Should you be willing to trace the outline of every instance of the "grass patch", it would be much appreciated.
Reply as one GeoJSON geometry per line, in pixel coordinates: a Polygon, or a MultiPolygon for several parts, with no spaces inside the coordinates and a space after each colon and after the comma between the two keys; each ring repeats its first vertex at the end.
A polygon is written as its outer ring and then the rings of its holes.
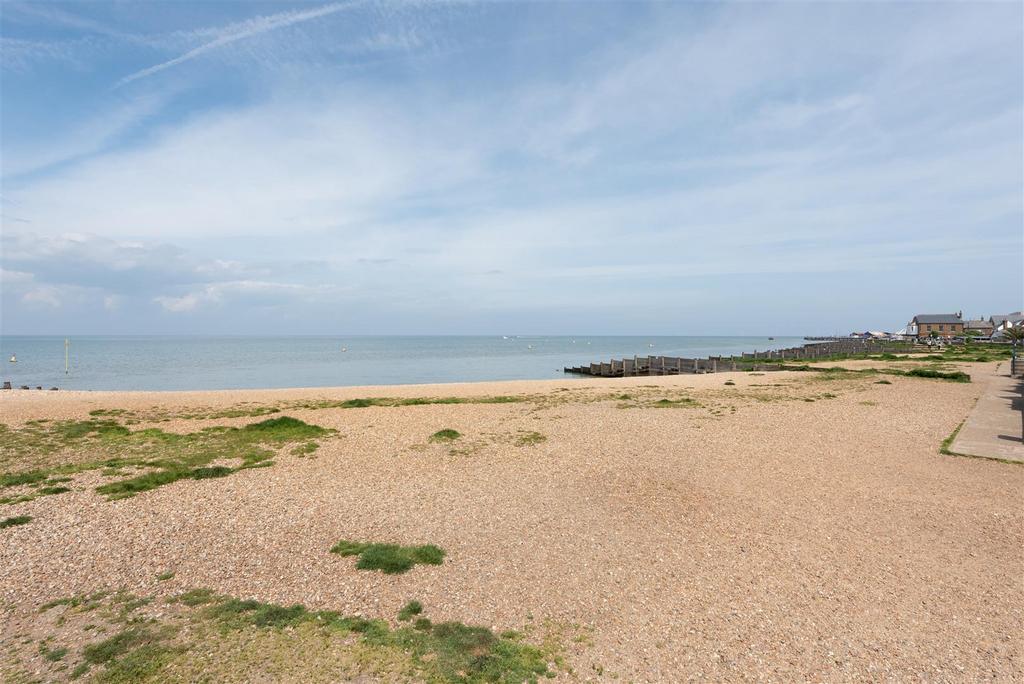
{"type": "MultiPolygon", "coordinates": [[[[780,370],[818,372],[828,377],[866,375],[876,375],[881,374],[885,375],[940,379],[954,382],[969,383],[971,379],[969,374],[959,371],[944,371],[927,368],[914,368],[907,370],[892,368],[875,368],[851,369],[840,367],[818,367],[805,365],[786,365],[780,366],[780,370]]],[[[877,381],[877,384],[892,384],[886,381],[877,381]]]]}
{"type": "Polygon", "coordinates": [[[0,529],[3,529],[26,524],[30,522],[34,517],[26,515],[17,516],[9,517],[1,521],[0,522],[0,529]]]}
{"type": "Polygon", "coordinates": [[[407,603],[400,611],[397,616],[399,621],[409,621],[414,617],[420,615],[423,611],[423,605],[418,601],[413,600],[407,603]]]}
{"type": "Polygon", "coordinates": [[[519,447],[532,446],[543,443],[547,440],[547,437],[541,433],[536,431],[518,431],[514,438],[514,444],[519,447]]]}
{"type": "Polygon", "coordinates": [[[184,647],[176,647],[167,643],[177,632],[176,628],[169,626],[154,627],[147,625],[135,625],[123,630],[108,638],[85,646],[82,651],[83,662],[79,667],[86,666],[80,674],[84,674],[90,666],[106,666],[94,679],[99,682],[137,682],[156,675],[184,647]]]}
{"type": "Polygon", "coordinates": [[[66,647],[50,648],[45,644],[40,644],[39,649],[40,654],[47,662],[56,662],[62,660],[70,650],[66,647]]]}
{"type": "Polygon", "coordinates": [[[670,399],[664,398],[653,402],[647,405],[655,408],[677,408],[696,407],[700,404],[691,398],[683,397],[676,399],[670,399]]]}
{"type": "Polygon", "coordinates": [[[944,455],[959,455],[954,452],[952,452],[950,448],[966,421],[962,421],[953,431],[950,435],[941,442],[939,452],[944,455]]]}
{"type": "MultiPolygon", "coordinates": [[[[204,479],[225,477],[244,468],[265,467],[272,464],[271,458],[277,450],[292,442],[306,442],[335,432],[285,415],[240,427],[212,427],[186,434],[171,433],[152,428],[133,431],[107,420],[69,421],[42,424],[28,423],[16,430],[0,425],[0,458],[5,460],[13,453],[39,457],[73,450],[74,454],[92,456],[92,460],[0,475],[0,488],[41,483],[53,476],[98,469],[111,477],[123,477],[127,468],[142,469],[146,471],[127,478],[101,485],[95,490],[113,499],[124,498],[184,479],[204,479]],[[214,461],[237,459],[239,466],[209,465],[214,461]]],[[[62,493],[68,488],[46,486],[27,496],[62,493]]]]}
{"type": "Polygon", "coordinates": [[[430,442],[450,442],[458,439],[462,437],[461,433],[453,429],[444,429],[434,433],[430,438],[430,442]]]}
{"type": "Polygon", "coordinates": [[[188,591],[174,598],[174,601],[191,607],[211,603],[216,600],[216,596],[210,589],[202,588],[196,588],[188,591]]]}
{"type": "MultiPolygon", "coordinates": [[[[306,624],[316,625],[329,633],[357,634],[363,645],[378,650],[397,649],[409,655],[420,680],[446,682],[512,682],[537,681],[538,677],[552,676],[547,664],[554,654],[523,642],[517,634],[498,635],[488,628],[455,622],[433,623],[427,618],[420,617],[411,625],[392,629],[383,621],[343,616],[333,611],[310,611],[299,605],[287,607],[253,601],[223,599],[206,610],[206,615],[229,629],[255,628],[260,629],[296,628],[306,624]]],[[[422,605],[412,600],[398,615],[403,622],[422,613],[422,605]]]]}
{"type": "Polygon", "coordinates": [[[970,376],[966,373],[958,371],[949,372],[945,372],[932,369],[920,368],[915,368],[901,373],[906,376],[915,377],[941,379],[957,382],[968,383],[971,381],[970,376]]]}
{"type": "Polygon", "coordinates": [[[175,574],[173,571],[169,571],[156,575],[156,579],[161,582],[170,580],[174,578],[175,574]]]}
{"type": "Polygon", "coordinates": [[[404,546],[392,544],[367,543],[341,540],[330,551],[344,557],[358,556],[356,568],[368,570],[379,570],[387,574],[400,574],[408,571],[417,564],[441,565],[446,552],[434,545],[404,546]]]}
{"type": "MultiPolygon", "coordinates": [[[[0,474],[0,488],[10,487],[41,482],[47,479],[47,473],[38,470],[25,472],[0,474]]],[[[0,426],[0,434],[7,427],[5,426],[0,426]]]]}
{"type": "Polygon", "coordinates": [[[311,441],[299,445],[293,448],[290,453],[297,456],[306,456],[315,452],[319,447],[318,443],[311,441]]]}
{"type": "Polygon", "coordinates": [[[382,619],[345,615],[333,610],[311,610],[302,605],[284,605],[218,595],[207,589],[193,589],[146,613],[127,614],[120,606],[146,606],[150,600],[127,594],[112,594],[93,605],[91,597],[74,597],[54,602],[69,608],[63,634],[68,638],[84,638],[87,644],[78,650],[55,646],[51,641],[11,640],[13,662],[39,653],[44,669],[31,678],[49,681],[85,677],[94,682],[183,681],[251,681],[254,675],[270,681],[353,681],[367,677],[377,681],[470,682],[534,682],[556,674],[553,668],[561,665],[561,633],[546,627],[527,642],[533,630],[496,632],[486,627],[452,621],[435,623],[424,615],[424,607],[419,601],[409,601],[399,613],[396,627],[382,619]],[[100,608],[86,617],[81,610],[100,608]]]}
{"type": "Polygon", "coordinates": [[[290,408],[316,410],[337,408],[344,409],[350,409],[376,407],[395,407],[446,404],[502,404],[529,401],[529,397],[507,396],[488,396],[486,397],[425,397],[403,398],[388,397],[362,398],[343,400],[321,400],[292,402],[286,405],[290,408]]]}

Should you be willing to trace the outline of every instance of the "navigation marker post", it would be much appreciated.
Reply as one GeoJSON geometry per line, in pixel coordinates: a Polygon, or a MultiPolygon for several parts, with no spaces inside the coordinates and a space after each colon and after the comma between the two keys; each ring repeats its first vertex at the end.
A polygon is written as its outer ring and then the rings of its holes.
{"type": "Polygon", "coordinates": [[[69,372],[69,349],[70,343],[68,338],[65,338],[64,344],[65,350],[65,374],[67,375],[69,372]]]}

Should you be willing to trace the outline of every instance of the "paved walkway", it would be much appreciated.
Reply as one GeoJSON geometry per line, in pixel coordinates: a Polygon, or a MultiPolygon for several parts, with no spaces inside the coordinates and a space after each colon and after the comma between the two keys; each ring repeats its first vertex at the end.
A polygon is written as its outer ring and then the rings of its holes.
{"type": "Polygon", "coordinates": [[[1009,362],[1000,363],[996,372],[988,377],[987,386],[950,447],[954,453],[1024,462],[1024,444],[1022,440],[1024,399],[1021,393],[1024,388],[1024,379],[1009,377],[1009,362]]]}

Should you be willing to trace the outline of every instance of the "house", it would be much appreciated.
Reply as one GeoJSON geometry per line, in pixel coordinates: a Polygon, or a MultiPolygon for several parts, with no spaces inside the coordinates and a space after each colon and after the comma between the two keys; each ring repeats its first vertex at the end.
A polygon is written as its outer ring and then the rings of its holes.
{"type": "Polygon", "coordinates": [[[965,321],[964,328],[965,334],[983,337],[990,337],[995,327],[990,320],[982,319],[973,319],[965,321]]]}
{"type": "Polygon", "coordinates": [[[1020,324],[1024,319],[1024,312],[1019,311],[1003,315],[995,315],[990,317],[989,321],[992,325],[993,331],[998,331],[1010,327],[1014,327],[1020,324]]]}
{"type": "Polygon", "coordinates": [[[964,331],[964,322],[962,318],[962,311],[954,314],[918,314],[908,324],[906,333],[921,339],[935,336],[942,337],[954,337],[962,335],[964,331]]]}

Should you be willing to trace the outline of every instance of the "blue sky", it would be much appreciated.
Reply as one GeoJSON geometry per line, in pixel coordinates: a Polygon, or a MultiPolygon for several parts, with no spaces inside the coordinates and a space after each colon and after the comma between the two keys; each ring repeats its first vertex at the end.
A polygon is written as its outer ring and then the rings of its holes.
{"type": "Polygon", "coordinates": [[[899,328],[915,313],[957,311],[973,316],[1022,308],[1024,246],[1024,41],[1021,3],[622,4],[609,2],[73,3],[2,3],[2,325],[4,334],[496,334],[809,334],[899,328]]]}

